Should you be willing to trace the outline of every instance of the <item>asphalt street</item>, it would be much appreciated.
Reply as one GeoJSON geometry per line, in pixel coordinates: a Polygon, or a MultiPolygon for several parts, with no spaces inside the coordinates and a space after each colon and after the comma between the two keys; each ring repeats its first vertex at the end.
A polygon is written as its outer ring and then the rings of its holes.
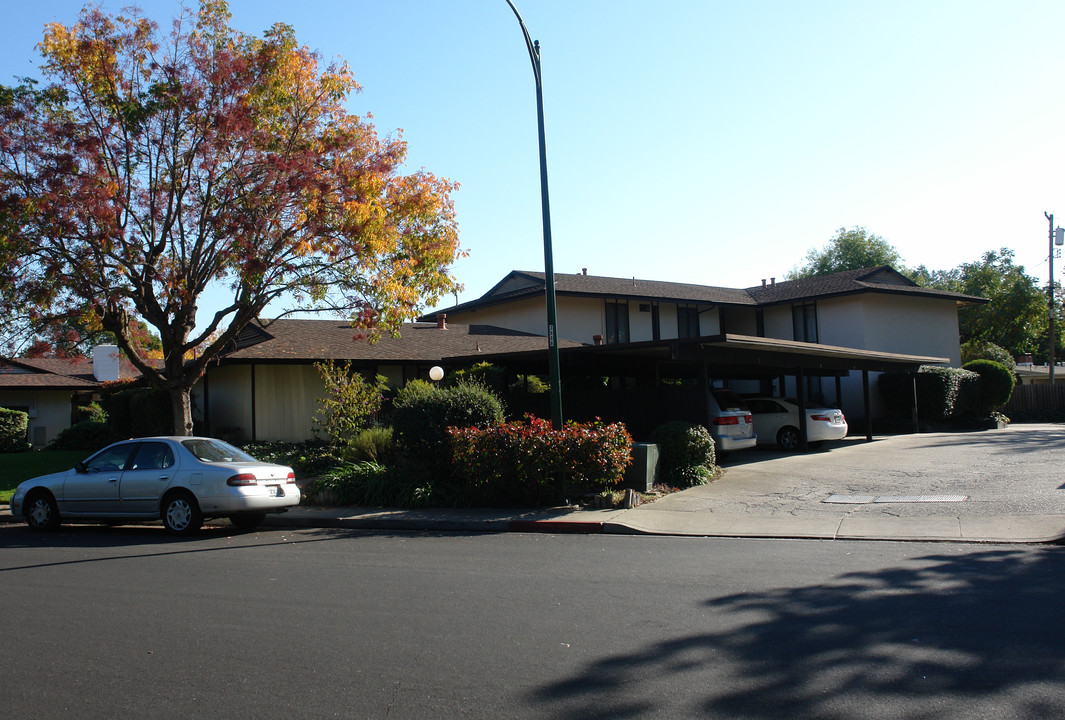
{"type": "Polygon", "coordinates": [[[1065,583],[1065,557],[1057,547],[590,535],[382,533],[335,530],[266,530],[241,536],[216,526],[191,539],[172,539],[158,527],[70,527],[50,535],[32,534],[19,525],[0,526],[0,604],[4,609],[0,708],[15,708],[19,717],[305,718],[810,718],[815,719],[1048,718],[1065,706],[1065,627],[1055,610],[1065,583]]]}

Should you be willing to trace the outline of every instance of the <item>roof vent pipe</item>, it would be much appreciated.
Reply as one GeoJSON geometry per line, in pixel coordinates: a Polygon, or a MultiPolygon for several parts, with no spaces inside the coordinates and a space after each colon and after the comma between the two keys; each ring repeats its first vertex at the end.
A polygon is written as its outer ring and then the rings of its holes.
{"type": "Polygon", "coordinates": [[[437,328],[445,330],[447,329],[446,322],[446,314],[441,313],[436,315],[437,328]]]}

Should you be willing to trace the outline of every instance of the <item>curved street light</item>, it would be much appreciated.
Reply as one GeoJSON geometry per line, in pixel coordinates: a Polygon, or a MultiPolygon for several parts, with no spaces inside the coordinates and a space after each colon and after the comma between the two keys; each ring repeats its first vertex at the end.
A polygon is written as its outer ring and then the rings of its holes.
{"type": "Polygon", "coordinates": [[[525,39],[532,64],[535,79],[537,107],[542,208],[545,267],[545,290],[547,305],[547,330],[551,411],[553,428],[558,429],[562,428],[562,410],[558,344],[557,343],[557,314],[552,251],[544,116],[542,89],[542,83],[539,41],[532,41],[526,26],[512,0],[506,0],[520,25],[525,39]]]}

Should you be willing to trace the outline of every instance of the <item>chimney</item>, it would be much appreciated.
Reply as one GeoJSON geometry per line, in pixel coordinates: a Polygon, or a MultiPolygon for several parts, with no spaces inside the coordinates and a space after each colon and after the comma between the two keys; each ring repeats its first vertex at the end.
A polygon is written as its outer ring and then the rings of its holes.
{"type": "Polygon", "coordinates": [[[436,315],[437,328],[445,330],[447,329],[446,320],[446,314],[441,313],[436,315]]]}
{"type": "Polygon", "coordinates": [[[593,342],[595,346],[599,346],[603,345],[604,336],[600,334],[593,335],[593,342]]]}
{"type": "Polygon", "coordinates": [[[763,278],[761,281],[762,287],[764,290],[767,286],[767,282],[766,279],[763,278]]]}
{"type": "Polygon", "coordinates": [[[775,277],[771,277],[773,278],[770,278],[770,282],[771,286],[775,286],[775,277]]]}
{"type": "Polygon", "coordinates": [[[587,276],[587,268],[582,268],[582,275],[587,276]]]}
{"type": "Polygon", "coordinates": [[[92,356],[93,364],[93,374],[96,380],[100,382],[114,381],[120,379],[120,353],[116,345],[99,345],[93,348],[92,356]]]}

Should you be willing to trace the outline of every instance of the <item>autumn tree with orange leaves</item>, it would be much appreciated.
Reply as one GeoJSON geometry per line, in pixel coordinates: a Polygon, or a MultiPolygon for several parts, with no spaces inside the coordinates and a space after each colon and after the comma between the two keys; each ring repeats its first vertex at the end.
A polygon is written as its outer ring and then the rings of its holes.
{"type": "Polygon", "coordinates": [[[204,0],[197,9],[183,11],[166,34],[135,10],[117,17],[88,6],[74,25],[47,25],[41,44],[43,84],[25,80],[15,87],[0,87],[0,312],[5,340],[32,336],[76,319],[112,333],[129,359],[154,385],[169,390],[175,406],[175,432],[188,434],[192,427],[189,392],[212,359],[273,300],[284,299],[295,309],[338,312],[371,333],[392,330],[456,287],[449,268],[460,252],[451,194],[456,185],[425,171],[401,174],[407,147],[400,137],[379,136],[371,123],[345,110],[345,101],[359,89],[346,63],[322,64],[318,55],[297,43],[291,27],[279,23],[259,37],[233,30],[225,0],[204,0]],[[195,325],[199,301],[208,287],[227,287],[227,301],[203,328],[195,325]],[[138,340],[137,321],[146,322],[162,342],[163,368],[151,363],[138,340]]]}

